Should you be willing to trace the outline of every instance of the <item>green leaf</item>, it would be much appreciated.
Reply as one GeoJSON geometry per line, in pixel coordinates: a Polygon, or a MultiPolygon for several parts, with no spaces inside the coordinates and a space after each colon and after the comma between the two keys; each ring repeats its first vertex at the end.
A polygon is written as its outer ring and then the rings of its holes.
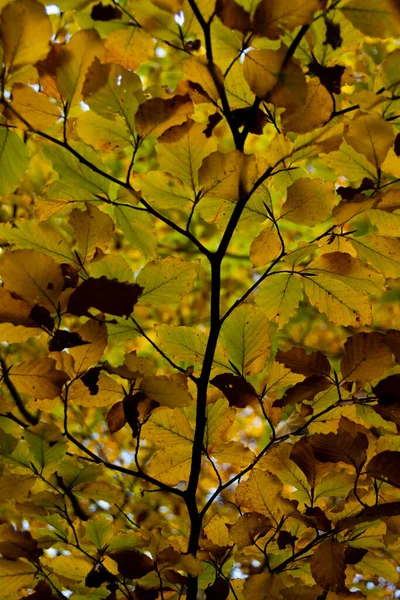
{"type": "Polygon", "coordinates": [[[179,258],[169,257],[168,258],[155,260],[149,263],[142,269],[137,277],[136,283],[145,289],[139,298],[139,304],[143,304],[158,305],[162,304],[177,303],[187,293],[191,291],[196,279],[199,266],[199,261],[187,262],[179,258]]]}
{"type": "Polygon", "coordinates": [[[27,147],[18,135],[6,127],[0,127],[0,170],[1,174],[0,183],[0,194],[5,195],[9,194],[15,190],[29,165],[29,152],[27,147]]]}
{"type": "Polygon", "coordinates": [[[269,357],[270,337],[270,325],[263,311],[255,308],[247,304],[245,304],[235,309],[224,323],[222,330],[223,344],[227,351],[229,359],[240,372],[243,376],[258,374],[263,370],[269,357]]]}
{"type": "Polygon", "coordinates": [[[133,248],[138,248],[145,257],[154,257],[157,241],[151,216],[143,211],[136,211],[127,207],[120,206],[116,206],[114,211],[117,227],[122,230],[126,239],[133,248]]]}

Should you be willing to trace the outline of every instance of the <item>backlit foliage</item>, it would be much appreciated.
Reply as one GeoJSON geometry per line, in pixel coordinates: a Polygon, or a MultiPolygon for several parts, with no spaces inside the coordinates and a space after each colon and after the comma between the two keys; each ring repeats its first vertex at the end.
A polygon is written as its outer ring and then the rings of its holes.
{"type": "Polygon", "coordinates": [[[0,0],[0,245],[1,412],[0,417],[0,591],[2,599],[187,600],[328,600],[396,597],[400,554],[400,120],[400,9],[397,0],[118,0],[61,0],[46,7],[46,0],[0,0]]]}

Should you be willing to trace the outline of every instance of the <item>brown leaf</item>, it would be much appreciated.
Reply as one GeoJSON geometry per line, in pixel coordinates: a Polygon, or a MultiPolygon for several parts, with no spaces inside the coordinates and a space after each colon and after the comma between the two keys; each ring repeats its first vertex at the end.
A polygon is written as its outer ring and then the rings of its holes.
{"type": "Polygon", "coordinates": [[[281,550],[285,549],[288,546],[293,547],[294,544],[297,539],[297,538],[287,531],[281,530],[278,535],[277,540],[278,548],[281,550]]]}
{"type": "Polygon", "coordinates": [[[88,370],[85,374],[81,376],[81,380],[84,384],[89,390],[91,395],[97,395],[99,390],[99,386],[98,385],[101,368],[99,367],[93,367],[88,370]]]}
{"type": "Polygon", "coordinates": [[[310,562],[311,572],[316,582],[325,590],[337,592],[343,591],[345,587],[345,552],[346,548],[345,544],[341,543],[334,539],[328,539],[318,546],[312,557],[310,562]]]}
{"type": "Polygon", "coordinates": [[[171,127],[179,125],[186,121],[188,117],[193,113],[193,104],[188,94],[186,95],[177,95],[171,98],[164,99],[162,98],[153,98],[140,105],[135,117],[135,122],[139,135],[143,137],[151,134],[157,137],[161,136],[165,131],[171,127]]]}
{"type": "Polygon", "coordinates": [[[378,519],[383,519],[386,517],[400,516],[400,502],[388,502],[388,503],[365,507],[358,513],[354,516],[346,517],[340,520],[336,524],[336,530],[349,529],[366,522],[374,521],[378,519]]]}
{"type": "Polygon", "coordinates": [[[330,531],[331,527],[331,522],[326,516],[324,512],[321,508],[317,507],[308,507],[304,513],[309,519],[312,523],[315,528],[320,531],[330,531]]]}
{"type": "Polygon", "coordinates": [[[44,327],[51,332],[54,328],[55,323],[55,319],[51,316],[50,312],[46,307],[36,304],[32,309],[29,315],[29,317],[33,319],[38,325],[44,327]]]}
{"type": "Polygon", "coordinates": [[[386,482],[396,487],[400,487],[400,472],[399,468],[400,460],[400,451],[392,451],[386,450],[374,456],[369,462],[366,468],[366,471],[369,476],[386,482]]]}
{"type": "Polygon", "coordinates": [[[33,590],[35,590],[33,594],[29,594],[29,596],[25,596],[20,600],[25,600],[25,598],[29,598],[31,600],[58,600],[57,596],[53,595],[51,586],[44,580],[40,580],[33,590]]]}
{"type": "Polygon", "coordinates": [[[123,407],[123,402],[119,401],[112,406],[108,412],[106,416],[107,425],[111,434],[112,434],[120,430],[126,423],[126,419],[123,407]]]}
{"type": "Polygon", "coordinates": [[[374,393],[378,398],[378,404],[383,405],[391,405],[396,403],[400,405],[400,374],[395,374],[387,377],[379,382],[373,389],[374,393]]]}
{"type": "Polygon", "coordinates": [[[326,89],[330,92],[336,94],[340,94],[341,90],[341,79],[343,75],[345,70],[345,66],[341,65],[336,65],[328,67],[320,65],[314,56],[314,60],[308,65],[310,72],[317,76],[326,89]]]}
{"type": "Polygon", "coordinates": [[[292,372],[305,375],[307,377],[313,375],[329,375],[331,368],[328,359],[322,352],[318,351],[308,354],[304,348],[294,347],[290,351],[285,352],[278,350],[275,360],[291,370],[292,372]]]}
{"type": "Polygon", "coordinates": [[[366,549],[348,546],[345,551],[345,564],[356,564],[367,554],[368,550],[366,549]]]}
{"type": "Polygon", "coordinates": [[[248,546],[253,545],[254,541],[257,537],[265,535],[271,528],[271,521],[265,516],[259,513],[253,512],[247,512],[240,516],[237,522],[233,525],[229,527],[230,536],[233,541],[240,546],[248,546]]]}
{"type": "Polygon", "coordinates": [[[358,469],[363,465],[366,459],[366,451],[368,447],[368,439],[365,434],[358,432],[353,436],[348,431],[343,431],[338,433],[320,434],[316,434],[310,437],[310,442],[313,448],[315,458],[321,462],[343,462],[351,465],[358,469]]]}
{"type": "Polygon", "coordinates": [[[230,587],[228,581],[222,577],[217,577],[213,584],[208,585],[205,591],[205,595],[207,600],[225,600],[229,597],[230,587]]]}
{"type": "Polygon", "coordinates": [[[141,401],[146,399],[146,394],[142,392],[137,392],[136,394],[132,395],[129,394],[124,397],[123,402],[123,408],[126,420],[132,430],[132,435],[135,439],[138,434],[138,419],[139,415],[138,404],[141,401]]]}
{"type": "Polygon", "coordinates": [[[119,573],[129,579],[138,579],[144,576],[149,572],[154,571],[155,565],[153,560],[145,554],[133,549],[131,550],[125,550],[118,552],[108,554],[109,557],[116,561],[119,573]]]}
{"type": "Polygon", "coordinates": [[[123,316],[127,317],[132,313],[133,308],[142,292],[143,288],[137,284],[130,284],[125,282],[121,282],[116,279],[109,279],[104,276],[96,279],[92,277],[88,278],[78,287],[74,290],[69,298],[67,311],[78,316],[91,316],[88,312],[90,308],[95,308],[103,312],[122,317],[123,316]]]}
{"type": "Polygon", "coordinates": [[[234,1],[236,0],[217,0],[215,10],[218,17],[219,17],[226,27],[230,29],[237,30],[245,34],[249,30],[251,26],[249,13],[241,6],[234,1]]]}
{"type": "Polygon", "coordinates": [[[80,346],[89,344],[91,342],[82,340],[81,335],[77,332],[73,332],[66,330],[57,330],[50,340],[49,345],[49,351],[61,351],[67,348],[72,348],[80,346]]]}
{"type": "Polygon", "coordinates": [[[253,403],[258,398],[257,393],[253,386],[242,377],[240,376],[229,373],[224,373],[218,375],[211,380],[211,383],[221,391],[222,391],[229,402],[229,406],[234,406],[238,408],[243,408],[253,403]]]}
{"type": "Polygon", "coordinates": [[[136,585],[135,589],[133,593],[132,598],[135,600],[156,600],[159,596],[158,588],[146,588],[140,585],[136,585]]]}
{"type": "Polygon", "coordinates": [[[315,485],[315,479],[316,475],[315,470],[315,458],[313,448],[308,438],[306,436],[294,444],[290,454],[290,458],[301,470],[305,475],[310,486],[313,489],[315,485]]]}
{"type": "Polygon", "coordinates": [[[34,539],[29,531],[16,531],[10,523],[3,523],[0,527],[0,553],[3,558],[12,559],[21,558],[25,558],[32,561],[36,561],[43,553],[42,549],[38,547],[38,542],[34,539]]]}
{"type": "Polygon", "coordinates": [[[303,381],[297,383],[286,391],[282,398],[274,401],[273,407],[283,407],[292,404],[300,403],[304,400],[311,400],[320,392],[329,388],[333,384],[324,376],[313,375],[308,377],[303,381]]]}
{"type": "Polygon", "coordinates": [[[400,364],[400,331],[394,330],[389,330],[385,335],[383,340],[386,345],[391,349],[395,357],[396,362],[400,364]]]}
{"type": "Polygon", "coordinates": [[[109,21],[122,18],[122,12],[116,7],[109,4],[104,4],[101,2],[93,6],[90,17],[95,21],[109,21]]]}

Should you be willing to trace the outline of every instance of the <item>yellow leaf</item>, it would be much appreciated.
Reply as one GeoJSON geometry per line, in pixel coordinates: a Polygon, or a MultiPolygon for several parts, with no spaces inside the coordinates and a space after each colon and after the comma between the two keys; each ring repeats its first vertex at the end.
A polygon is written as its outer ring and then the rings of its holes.
{"type": "Polygon", "coordinates": [[[364,236],[360,238],[352,238],[351,242],[360,258],[370,263],[375,269],[386,277],[391,277],[398,278],[400,274],[400,240],[374,235],[376,236],[364,236]]]}
{"type": "Polygon", "coordinates": [[[159,139],[156,148],[161,169],[166,172],[178,178],[183,182],[187,189],[193,193],[192,199],[194,202],[196,194],[199,189],[198,172],[201,166],[203,159],[215,150],[216,142],[213,137],[207,138],[204,133],[204,124],[196,123],[189,119],[186,123],[172,128],[165,132],[159,139]]]}
{"type": "Polygon", "coordinates": [[[394,152],[393,148],[390,148],[382,165],[382,169],[385,173],[389,173],[397,178],[400,177],[400,160],[398,156],[394,152]]]}
{"type": "Polygon", "coordinates": [[[280,593],[284,587],[282,580],[282,578],[277,575],[270,574],[266,572],[258,574],[253,574],[249,576],[245,583],[243,593],[244,600],[276,600],[283,597],[280,593]]]}
{"type": "Polygon", "coordinates": [[[48,357],[26,360],[26,361],[12,366],[9,372],[10,379],[18,390],[23,393],[33,396],[40,399],[54,398],[60,394],[63,384],[67,381],[68,377],[64,372],[55,369],[55,360],[48,357]]]}
{"type": "Polygon", "coordinates": [[[104,276],[108,279],[116,279],[121,282],[134,283],[134,274],[132,269],[126,260],[121,256],[116,256],[112,254],[107,254],[100,259],[93,261],[88,265],[88,269],[91,276],[97,278],[104,276]]]}
{"type": "Polygon", "coordinates": [[[144,439],[148,439],[160,449],[164,449],[170,446],[172,447],[178,444],[184,444],[188,443],[192,447],[194,432],[184,412],[178,408],[173,409],[165,407],[160,407],[153,412],[150,418],[143,427],[142,432],[144,439]]]}
{"type": "Polygon", "coordinates": [[[216,402],[210,403],[206,406],[207,422],[204,443],[211,451],[223,441],[226,433],[229,428],[234,422],[236,413],[234,408],[229,408],[228,401],[224,398],[219,398],[216,402]]]}
{"type": "Polygon", "coordinates": [[[254,94],[263,99],[274,87],[279,82],[280,70],[286,53],[285,49],[273,50],[266,50],[252,50],[246,53],[243,69],[244,76],[254,94]]]}
{"type": "Polygon", "coordinates": [[[114,31],[105,39],[105,46],[106,54],[105,58],[106,62],[116,63],[129,70],[135,70],[153,54],[154,42],[149,34],[137,27],[132,26],[128,26],[114,31]]]}
{"type": "Polygon", "coordinates": [[[223,547],[229,545],[230,541],[229,532],[226,524],[226,520],[218,514],[214,514],[209,520],[207,524],[204,528],[204,532],[211,543],[217,546],[223,547]]]}
{"type": "Polygon", "coordinates": [[[155,260],[147,264],[140,272],[136,279],[136,283],[144,288],[144,290],[139,299],[138,303],[156,305],[173,303],[177,303],[186,293],[190,292],[194,284],[196,278],[199,265],[199,261],[187,262],[179,258],[169,257],[168,258],[155,260]]]}
{"type": "Polygon", "coordinates": [[[400,237],[400,214],[392,213],[377,209],[368,210],[364,213],[364,217],[368,218],[371,223],[377,227],[378,234],[382,236],[387,236],[400,237]]]}
{"type": "Polygon", "coordinates": [[[157,239],[155,235],[153,222],[151,216],[145,212],[141,211],[135,211],[129,208],[121,206],[116,206],[114,212],[117,226],[124,234],[125,238],[134,248],[138,248],[145,257],[154,257],[157,244],[157,239]]]}
{"type": "Polygon", "coordinates": [[[333,278],[331,274],[323,273],[318,273],[317,277],[305,277],[303,282],[305,291],[311,304],[317,308],[320,312],[325,313],[329,320],[338,325],[359,327],[371,323],[371,305],[368,297],[345,283],[339,279],[333,278]]]}
{"type": "Polygon", "coordinates": [[[84,372],[97,363],[102,357],[107,344],[107,328],[105,324],[96,320],[92,319],[86,322],[82,327],[77,330],[83,341],[89,342],[89,344],[79,346],[71,348],[68,351],[70,355],[74,358],[74,369],[77,374],[84,372]]]}
{"type": "Polygon", "coordinates": [[[257,97],[267,99],[276,106],[288,108],[293,108],[300,105],[305,101],[307,94],[307,88],[305,76],[301,68],[291,60],[285,63],[285,59],[287,52],[287,48],[284,46],[277,50],[252,50],[246,54],[243,70],[244,75],[251,89],[257,97]],[[282,65],[285,65],[283,70],[281,72],[282,65]]]}
{"type": "Polygon", "coordinates": [[[376,294],[382,291],[384,284],[384,280],[383,276],[370,268],[360,260],[351,256],[350,254],[341,252],[331,252],[322,255],[308,266],[311,271],[318,273],[323,272],[336,278],[356,290],[362,291],[367,294],[376,294]]]}
{"type": "Polygon", "coordinates": [[[179,179],[161,171],[151,171],[144,175],[140,174],[134,176],[134,182],[136,187],[141,190],[143,197],[153,206],[158,206],[162,208],[177,208],[186,209],[188,202],[194,203],[193,194],[179,179]]]}
{"type": "Polygon", "coordinates": [[[156,478],[165,483],[171,485],[175,485],[182,481],[187,481],[189,477],[192,457],[192,444],[182,443],[184,444],[177,443],[172,447],[166,448],[158,452],[152,457],[148,471],[149,475],[156,478]]]}
{"type": "Polygon", "coordinates": [[[68,101],[68,106],[73,106],[82,100],[82,90],[85,80],[85,76],[95,57],[102,58],[104,52],[102,40],[96,30],[81,30],[74,34],[69,42],[63,46],[59,58],[56,70],[56,77],[58,88],[64,99],[68,101]]]}
{"type": "Polygon", "coordinates": [[[29,152],[26,146],[18,135],[18,134],[3,126],[0,130],[0,170],[2,174],[0,181],[0,194],[5,195],[14,192],[23,176],[29,164],[29,152]]]}
{"type": "Polygon", "coordinates": [[[36,303],[43,305],[52,312],[56,311],[59,297],[64,285],[64,279],[60,265],[56,263],[54,259],[41,253],[31,250],[18,250],[4,254],[0,264],[0,274],[4,288],[33,304],[36,303]]]}
{"type": "Polygon", "coordinates": [[[285,388],[293,385],[298,382],[303,380],[304,376],[292,372],[291,369],[286,368],[283,364],[274,361],[270,367],[269,367],[265,383],[267,398],[279,398],[285,388]]]}
{"type": "Polygon", "coordinates": [[[391,0],[381,0],[378,5],[374,0],[351,0],[341,7],[341,9],[344,15],[349,19],[351,23],[365,35],[373,37],[386,38],[400,35],[400,11],[396,3],[391,0]]]}
{"type": "Polygon", "coordinates": [[[370,163],[364,155],[359,153],[351,146],[345,142],[341,143],[340,150],[329,153],[326,157],[327,164],[337,173],[344,176],[351,181],[360,181],[365,178],[376,180],[377,176],[376,168],[370,163]]]}
{"type": "Polygon", "coordinates": [[[304,133],[312,131],[316,128],[321,126],[328,121],[333,109],[333,102],[329,93],[316,77],[307,83],[307,95],[304,102],[300,106],[292,108],[286,109],[282,116],[282,126],[285,131],[300,133],[304,133]]]}
{"type": "Polygon", "coordinates": [[[0,561],[0,583],[3,595],[6,597],[13,595],[22,588],[31,588],[37,571],[37,568],[30,563],[22,559],[12,560],[1,558],[0,561]]]}
{"type": "Polygon", "coordinates": [[[318,179],[299,179],[290,186],[287,191],[287,199],[282,208],[281,217],[293,222],[310,226],[314,226],[326,220],[331,214],[333,206],[335,201],[333,188],[333,184],[329,182],[324,182],[318,179]]]}
{"type": "Polygon", "coordinates": [[[303,286],[299,276],[291,273],[284,273],[273,275],[260,285],[255,298],[256,304],[262,308],[267,318],[271,321],[278,323],[279,327],[283,327],[288,321],[296,310],[303,297],[303,286]]]}
{"type": "Polygon", "coordinates": [[[251,464],[255,457],[254,453],[240,442],[235,441],[231,441],[226,443],[221,443],[209,451],[210,455],[217,460],[219,464],[227,463],[233,466],[243,468],[251,464]]]}
{"type": "Polygon", "coordinates": [[[33,327],[37,324],[29,317],[32,307],[30,304],[23,300],[14,298],[7,290],[0,288],[0,323],[11,323],[18,325],[29,327],[33,327]]]}
{"type": "Polygon", "coordinates": [[[269,333],[269,323],[263,311],[246,304],[237,307],[224,323],[221,332],[227,353],[230,360],[240,372],[243,376],[258,374],[263,370],[269,357],[270,338],[269,333]]]}
{"type": "Polygon", "coordinates": [[[69,221],[74,230],[78,254],[83,265],[92,259],[97,249],[106,250],[114,232],[114,224],[110,216],[101,211],[96,207],[88,203],[85,211],[74,209],[69,217],[69,221]]]}
{"type": "Polygon", "coordinates": [[[119,116],[124,118],[130,134],[135,137],[135,114],[138,108],[139,102],[144,100],[141,81],[137,74],[127,70],[116,64],[102,64],[98,58],[95,58],[87,71],[85,80],[82,91],[84,100],[95,113],[107,119],[114,119],[119,116]]]}
{"type": "Polygon", "coordinates": [[[14,474],[0,476],[0,500],[10,502],[20,501],[27,497],[31,489],[35,483],[35,480],[29,475],[20,475],[13,473],[14,474]]]}
{"type": "Polygon", "coordinates": [[[85,558],[72,555],[67,556],[61,555],[52,559],[48,559],[45,561],[47,565],[53,572],[62,577],[74,581],[80,581],[84,580],[92,568],[92,562],[85,558]]]}
{"type": "Polygon", "coordinates": [[[36,221],[23,220],[19,220],[16,227],[11,227],[9,223],[0,223],[0,240],[9,242],[19,248],[23,248],[38,250],[43,253],[50,256],[60,263],[75,263],[79,269],[79,263],[72,256],[72,252],[69,245],[66,240],[61,237],[58,231],[47,223],[40,223],[36,221]]]}
{"type": "MultiPolygon", "coordinates": [[[[0,323],[0,337],[3,342],[7,342],[8,344],[15,343],[21,343],[25,342],[32,337],[38,336],[42,333],[42,329],[33,327],[25,327],[18,325],[14,325],[10,323],[0,323]]],[[[0,322],[2,317],[0,309],[0,322]]]]}
{"type": "Polygon", "coordinates": [[[163,406],[175,407],[182,406],[192,403],[192,397],[187,389],[176,383],[165,376],[150,376],[143,379],[140,385],[140,390],[144,392],[150,398],[157,401],[163,406]]]}
{"type": "Polygon", "coordinates": [[[390,582],[396,585],[399,580],[399,574],[395,565],[386,558],[382,557],[381,553],[376,554],[375,552],[369,551],[367,555],[362,560],[357,563],[357,568],[360,568],[360,571],[367,574],[367,576],[376,577],[381,577],[390,582]]]}
{"type": "Polygon", "coordinates": [[[361,214],[374,206],[377,202],[376,198],[367,198],[360,195],[358,198],[351,202],[345,201],[341,201],[338,205],[334,207],[333,212],[333,220],[336,225],[343,225],[347,222],[361,214]]]}
{"type": "Polygon", "coordinates": [[[46,13],[44,6],[35,0],[17,0],[8,4],[1,12],[0,37],[3,46],[4,52],[3,60],[9,70],[16,70],[21,67],[28,64],[33,64],[46,56],[50,49],[50,38],[53,32],[50,20],[46,13]]]}
{"type": "MultiPolygon", "coordinates": [[[[161,346],[169,356],[187,363],[187,366],[202,364],[207,346],[208,332],[190,327],[180,327],[165,325],[161,325],[157,327],[157,337],[159,338],[161,346]]],[[[230,368],[228,358],[225,351],[219,342],[214,355],[214,367],[221,367],[225,370],[230,368]]]]}
{"type": "MultiPolygon", "coordinates": [[[[204,58],[193,56],[184,62],[183,71],[184,78],[189,81],[199,84],[209,97],[215,102],[219,102],[219,92],[210,73],[207,62],[204,58]]],[[[216,75],[219,79],[221,86],[223,83],[223,76],[217,67],[216,71],[216,75]]]]}
{"type": "Polygon", "coordinates": [[[96,384],[97,392],[98,393],[92,394],[89,388],[83,383],[81,379],[75,379],[71,386],[69,388],[68,398],[72,406],[73,405],[88,407],[99,407],[108,406],[118,401],[122,401],[125,395],[120,384],[110,377],[101,373],[96,384]]]}
{"type": "Polygon", "coordinates": [[[374,115],[361,115],[350,122],[345,130],[344,139],[358,152],[364,155],[371,164],[378,170],[384,161],[389,149],[393,145],[395,136],[393,126],[388,122],[374,115]]]}
{"type": "Polygon", "coordinates": [[[258,465],[260,469],[273,473],[277,475],[282,484],[289,485],[296,488],[296,500],[300,500],[303,504],[309,504],[312,498],[311,493],[310,486],[304,473],[290,457],[292,449],[291,445],[282,444],[278,446],[273,446],[267,454],[263,456],[258,465]]]}
{"type": "Polygon", "coordinates": [[[273,474],[264,472],[256,468],[251,471],[249,478],[238,485],[235,496],[236,502],[239,506],[268,516],[277,524],[283,514],[287,516],[295,512],[295,505],[291,502],[281,497],[282,485],[278,478],[273,474]]]}
{"type": "Polygon", "coordinates": [[[384,374],[393,365],[393,357],[392,352],[389,347],[384,344],[382,336],[378,333],[374,332],[368,333],[363,332],[349,337],[344,345],[344,354],[341,361],[341,370],[342,376],[350,381],[370,382],[384,374]]]}
{"type": "Polygon", "coordinates": [[[91,111],[88,111],[81,114],[77,120],[77,131],[82,141],[87,144],[98,150],[105,152],[128,147],[132,145],[131,135],[123,119],[120,116],[113,120],[105,118],[91,111]]]}
{"type": "Polygon", "coordinates": [[[229,217],[241,193],[249,192],[257,176],[255,162],[252,157],[246,157],[237,151],[224,154],[217,152],[213,153],[205,158],[199,171],[199,184],[202,191],[199,207],[199,212],[203,218],[209,222],[216,222],[224,224],[229,217]]]}
{"type": "Polygon", "coordinates": [[[282,246],[276,227],[271,221],[258,235],[253,241],[250,248],[250,258],[253,264],[253,266],[258,267],[266,264],[278,257],[282,249],[282,246]]]}
{"type": "MultiPolygon", "coordinates": [[[[14,110],[28,122],[30,126],[37,130],[45,130],[57,122],[61,116],[61,112],[56,103],[51,101],[45,94],[39,93],[33,90],[30,86],[17,83],[12,87],[12,100],[11,105],[14,110]]],[[[17,116],[13,115],[13,120],[20,126],[24,127],[23,123],[19,120],[17,116]]]]}

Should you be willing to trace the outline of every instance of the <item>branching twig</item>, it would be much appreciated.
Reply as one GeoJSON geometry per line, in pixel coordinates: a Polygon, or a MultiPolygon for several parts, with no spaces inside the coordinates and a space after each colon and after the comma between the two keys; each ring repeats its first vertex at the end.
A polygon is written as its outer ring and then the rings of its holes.
{"type": "Polygon", "coordinates": [[[18,409],[26,421],[31,425],[37,425],[39,421],[38,417],[32,414],[25,406],[17,390],[11,380],[9,376],[9,372],[10,368],[6,364],[4,358],[0,357],[0,364],[2,371],[2,379],[4,383],[12,397],[18,409]]]}

